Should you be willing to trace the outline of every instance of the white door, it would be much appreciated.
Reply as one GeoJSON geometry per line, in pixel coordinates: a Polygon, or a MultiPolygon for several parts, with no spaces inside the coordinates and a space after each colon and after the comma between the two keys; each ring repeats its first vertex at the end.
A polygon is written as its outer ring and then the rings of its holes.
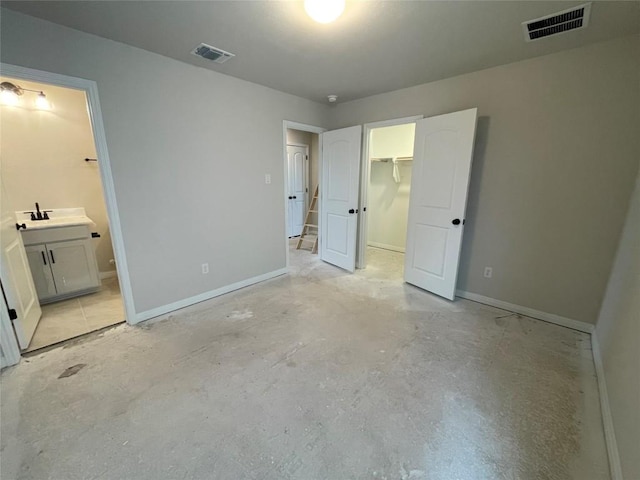
{"type": "Polygon", "coordinates": [[[362,129],[360,125],[348,128],[322,133],[322,148],[321,211],[320,233],[321,259],[351,272],[355,270],[357,231],[359,174],[361,139],[362,129]]]}
{"type": "Polygon", "coordinates": [[[0,275],[8,307],[15,310],[17,317],[13,322],[19,345],[23,349],[27,349],[41,316],[41,310],[34,285],[21,235],[16,228],[16,221],[14,213],[10,208],[10,203],[0,178],[1,201],[0,208],[0,243],[1,247],[0,270],[0,275]]]}
{"type": "Polygon", "coordinates": [[[288,237],[298,236],[301,234],[306,213],[306,197],[307,193],[306,178],[306,163],[308,159],[307,147],[301,146],[287,145],[288,169],[288,210],[289,216],[288,237]]]}
{"type": "Polygon", "coordinates": [[[420,120],[416,124],[414,156],[410,197],[405,264],[405,281],[451,300],[454,299],[462,237],[477,117],[477,108],[420,120]]]}

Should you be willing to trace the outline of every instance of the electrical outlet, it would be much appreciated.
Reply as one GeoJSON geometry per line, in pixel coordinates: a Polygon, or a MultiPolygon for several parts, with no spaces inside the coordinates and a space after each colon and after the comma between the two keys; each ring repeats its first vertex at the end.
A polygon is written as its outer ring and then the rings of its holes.
{"type": "Polygon", "coordinates": [[[265,173],[265,184],[271,184],[271,174],[267,173],[266,175],[265,173]]]}
{"type": "Polygon", "coordinates": [[[485,267],[484,272],[484,277],[487,278],[492,278],[492,267],[485,267]]]}
{"type": "Polygon", "coordinates": [[[207,263],[203,263],[201,267],[203,276],[204,274],[209,274],[209,264],[207,263]]]}

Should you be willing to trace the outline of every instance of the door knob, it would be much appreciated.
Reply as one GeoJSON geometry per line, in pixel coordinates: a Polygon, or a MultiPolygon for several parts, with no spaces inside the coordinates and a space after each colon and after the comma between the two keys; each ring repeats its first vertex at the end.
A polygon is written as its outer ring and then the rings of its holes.
{"type": "Polygon", "coordinates": [[[293,198],[292,196],[288,196],[288,198],[289,200],[293,198]]]}
{"type": "Polygon", "coordinates": [[[459,219],[455,218],[457,219],[452,220],[452,224],[455,225],[459,225],[461,223],[460,219],[459,219]]]}
{"type": "Polygon", "coordinates": [[[350,214],[354,214],[355,212],[355,210],[353,209],[351,209],[347,212],[350,214]]]}
{"type": "Polygon", "coordinates": [[[292,197],[293,199],[297,199],[297,197],[295,196],[292,197]]]}

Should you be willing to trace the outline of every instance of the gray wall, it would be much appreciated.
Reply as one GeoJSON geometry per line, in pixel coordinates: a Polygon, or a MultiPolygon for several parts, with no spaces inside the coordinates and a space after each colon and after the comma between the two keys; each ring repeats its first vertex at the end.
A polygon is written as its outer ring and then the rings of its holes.
{"type": "Polygon", "coordinates": [[[620,235],[640,156],[640,61],[639,36],[633,36],[550,55],[337,105],[331,111],[333,128],[420,114],[431,116],[473,107],[480,109],[458,288],[504,301],[586,322],[595,323],[620,235]],[[493,266],[493,279],[484,279],[484,266],[493,266]]]}
{"type": "Polygon", "coordinates": [[[640,351],[638,344],[640,337],[640,176],[639,174],[620,243],[596,327],[596,333],[603,363],[608,394],[624,479],[640,479],[640,456],[638,451],[640,444],[640,351]]]}
{"type": "Polygon", "coordinates": [[[2,9],[0,56],[3,62],[97,81],[132,287],[136,312],[142,312],[285,267],[285,225],[283,200],[284,182],[282,128],[284,119],[320,126],[327,124],[329,107],[121,44],[2,9]],[[210,274],[201,275],[201,263],[210,263],[210,274]],[[264,181],[264,173],[272,173],[272,184],[266,185],[264,181]]]}

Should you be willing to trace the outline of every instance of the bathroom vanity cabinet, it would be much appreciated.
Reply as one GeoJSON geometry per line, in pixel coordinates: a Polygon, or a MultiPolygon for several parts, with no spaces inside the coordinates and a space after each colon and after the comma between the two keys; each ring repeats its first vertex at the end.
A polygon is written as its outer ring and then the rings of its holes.
{"type": "Polygon", "coordinates": [[[88,225],[77,225],[50,228],[46,228],[22,231],[22,236],[34,282],[40,303],[47,303],[88,293],[96,290],[101,286],[95,254],[91,239],[91,233],[88,225]]]}

